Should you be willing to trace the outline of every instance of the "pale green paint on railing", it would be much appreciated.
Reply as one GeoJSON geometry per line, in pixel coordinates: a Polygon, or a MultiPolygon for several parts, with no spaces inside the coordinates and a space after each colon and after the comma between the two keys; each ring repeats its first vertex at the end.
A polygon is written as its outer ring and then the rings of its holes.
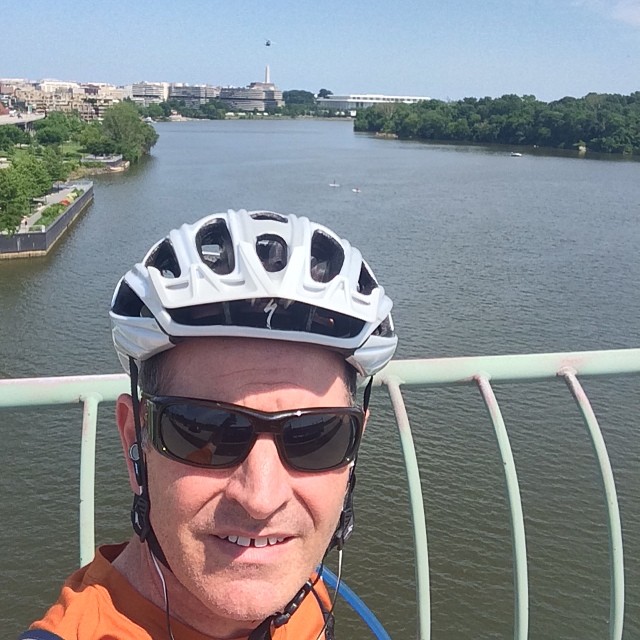
{"type": "Polygon", "coordinates": [[[476,380],[492,421],[503,464],[510,512],[514,563],[514,639],[519,640],[527,640],[528,634],[528,579],[526,545],[524,518],[515,463],[506,428],[499,405],[488,379],[483,376],[478,376],[476,380]]]}
{"type": "Polygon", "coordinates": [[[604,487],[607,508],[611,567],[610,624],[610,640],[619,640],[622,636],[624,612],[624,568],[622,535],[620,515],[613,473],[603,436],[596,417],[586,394],[576,377],[574,371],[566,370],[561,372],[580,408],[586,425],[590,435],[592,443],[599,465],[604,487]]]}
{"type": "Polygon", "coordinates": [[[405,464],[407,476],[414,535],[414,549],[416,560],[416,592],[418,607],[419,640],[429,640],[431,635],[430,579],[426,521],[419,470],[416,453],[408,416],[398,382],[388,377],[386,382],[396,417],[405,464]]]}
{"type": "Polygon", "coordinates": [[[0,408],[8,407],[36,406],[70,404],[83,402],[83,397],[95,394],[103,401],[115,401],[120,394],[129,392],[129,377],[124,374],[112,374],[110,375],[53,377],[41,378],[0,379],[0,408]]]}
{"type": "Polygon", "coordinates": [[[493,382],[507,381],[511,382],[526,381],[556,377],[559,371],[567,368],[575,371],[577,376],[590,375],[610,375],[640,372],[640,349],[622,349],[620,350],[555,353],[445,358],[400,360],[395,360],[374,378],[374,384],[384,384],[387,377],[400,380],[402,385],[444,385],[456,383],[469,383],[479,376],[484,376],[493,382]]]}
{"type": "Polygon", "coordinates": [[[98,406],[103,397],[96,393],[90,393],[80,397],[84,404],[81,443],[80,498],[79,536],[80,554],[80,563],[82,567],[93,559],[95,549],[94,530],[95,515],[94,511],[95,483],[96,430],[98,406]]]}
{"type": "MultiPolygon", "coordinates": [[[[603,438],[595,416],[576,376],[640,373],[640,349],[605,351],[430,359],[394,361],[375,377],[374,385],[387,385],[397,418],[409,486],[410,504],[414,526],[419,627],[419,640],[428,640],[430,636],[429,570],[426,521],[416,454],[408,418],[400,390],[401,385],[441,385],[461,383],[478,384],[491,416],[505,467],[505,478],[509,497],[514,553],[515,612],[514,639],[523,640],[527,637],[528,611],[526,552],[523,519],[515,466],[508,441],[506,428],[489,382],[520,382],[561,376],[566,380],[581,410],[595,449],[603,481],[608,516],[611,564],[611,599],[610,640],[621,640],[624,612],[624,567],[620,518],[613,474],[603,438]]],[[[128,392],[129,380],[125,374],[115,375],[0,380],[0,408],[84,403],[81,453],[80,538],[80,556],[82,565],[90,560],[94,552],[94,505],[95,443],[97,411],[100,402],[115,401],[119,394],[128,392]]]]}

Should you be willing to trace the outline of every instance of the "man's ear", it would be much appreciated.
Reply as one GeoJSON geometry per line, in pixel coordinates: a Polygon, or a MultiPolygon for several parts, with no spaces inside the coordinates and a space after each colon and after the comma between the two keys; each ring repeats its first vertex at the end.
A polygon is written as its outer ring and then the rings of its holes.
{"type": "Polygon", "coordinates": [[[140,494],[140,487],[137,482],[133,465],[130,455],[131,448],[136,442],[134,414],[132,399],[129,394],[121,394],[116,401],[116,421],[119,433],[129,477],[130,485],[135,494],[140,494]]]}

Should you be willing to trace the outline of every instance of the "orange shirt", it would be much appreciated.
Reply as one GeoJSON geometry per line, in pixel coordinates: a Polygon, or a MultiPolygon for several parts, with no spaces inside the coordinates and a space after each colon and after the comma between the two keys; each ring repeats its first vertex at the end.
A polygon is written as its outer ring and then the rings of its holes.
{"type": "MultiPolygon", "coordinates": [[[[70,576],[64,584],[57,602],[50,608],[42,619],[34,623],[30,628],[46,630],[59,635],[66,640],[160,640],[168,637],[165,611],[144,598],[110,563],[122,552],[127,543],[116,545],[106,545],[99,548],[93,561],[70,576]]],[[[324,623],[316,598],[309,594],[286,625],[272,631],[273,640],[315,640],[324,623]]],[[[172,618],[171,627],[176,640],[209,640],[211,636],[207,636],[172,618]]],[[[315,587],[325,604],[329,601],[328,593],[321,582],[315,587]]]]}

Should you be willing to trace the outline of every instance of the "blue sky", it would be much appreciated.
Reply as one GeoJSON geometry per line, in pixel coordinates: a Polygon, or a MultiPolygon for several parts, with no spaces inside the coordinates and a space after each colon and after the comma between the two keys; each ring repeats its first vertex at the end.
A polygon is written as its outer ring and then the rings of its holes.
{"type": "Polygon", "coordinates": [[[271,65],[272,79],[281,89],[304,89],[315,92],[324,87],[336,93],[361,92],[427,96],[442,99],[457,99],[467,96],[497,96],[507,93],[532,94],[547,102],[567,95],[581,96],[591,91],[629,94],[640,89],[640,0],[361,0],[270,0],[233,2],[213,0],[101,0],[2,0],[0,8],[0,77],[49,78],[124,84],[144,80],[243,86],[263,77],[265,63],[271,65]],[[264,47],[265,39],[272,39],[272,47],[264,47]]]}

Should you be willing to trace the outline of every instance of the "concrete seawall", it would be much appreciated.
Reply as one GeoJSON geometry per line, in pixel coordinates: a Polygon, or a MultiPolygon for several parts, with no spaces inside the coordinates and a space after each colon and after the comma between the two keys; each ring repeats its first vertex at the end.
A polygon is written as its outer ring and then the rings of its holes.
{"type": "Polygon", "coordinates": [[[70,226],[94,199],[93,183],[82,184],[85,192],[67,207],[62,215],[43,231],[31,231],[9,235],[0,234],[0,259],[26,258],[46,255],[63,235],[70,226]]]}

